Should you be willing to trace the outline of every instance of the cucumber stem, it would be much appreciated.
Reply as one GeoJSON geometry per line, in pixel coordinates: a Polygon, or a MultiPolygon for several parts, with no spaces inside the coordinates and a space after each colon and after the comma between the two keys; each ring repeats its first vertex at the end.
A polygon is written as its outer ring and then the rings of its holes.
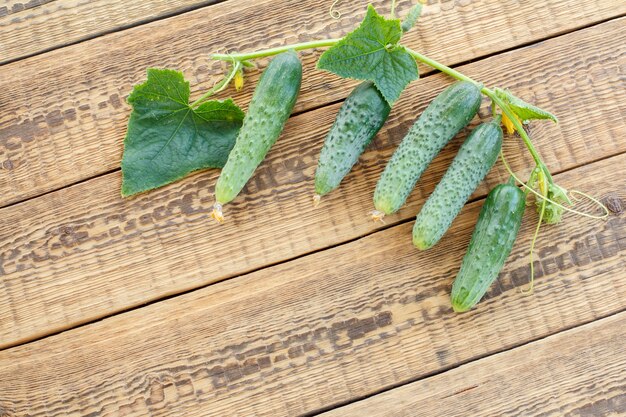
{"type": "Polygon", "coordinates": [[[492,90],[485,88],[481,91],[493,101],[502,111],[507,116],[514,126],[534,160],[537,166],[545,172],[550,182],[552,182],[552,178],[540,156],[522,125],[515,115],[505,103],[498,97],[495,94],[492,90]],[[487,89],[488,91],[482,91],[487,89]]]}
{"type": "Polygon", "coordinates": [[[533,256],[536,242],[540,229],[545,212],[546,204],[546,199],[543,199],[537,225],[535,229],[531,244],[529,255],[530,275],[529,284],[529,288],[526,290],[521,290],[522,294],[529,295],[533,292],[534,286],[534,278],[535,274],[534,269],[534,260],[533,256]]]}
{"type": "Polygon", "coordinates": [[[602,215],[594,215],[569,208],[541,194],[531,187],[531,186],[535,181],[537,177],[537,167],[533,170],[529,179],[526,183],[513,172],[504,155],[504,151],[502,148],[500,154],[503,165],[512,178],[519,183],[525,191],[526,194],[531,193],[537,198],[544,200],[548,203],[565,211],[591,219],[604,219],[608,217],[610,213],[608,208],[598,200],[588,195],[576,190],[571,190],[570,193],[580,194],[598,206],[605,213],[602,215]]]}
{"type": "Polygon", "coordinates": [[[408,53],[416,60],[423,63],[444,73],[458,80],[470,82],[480,88],[483,93],[487,95],[487,92],[493,93],[490,89],[484,88],[483,84],[478,82],[471,78],[455,70],[428,57],[409,48],[405,48],[408,53]]]}
{"type": "Polygon", "coordinates": [[[327,47],[335,45],[344,38],[338,38],[336,39],[328,39],[301,43],[289,45],[248,53],[222,54],[212,54],[210,59],[228,61],[245,61],[265,57],[276,55],[291,50],[297,50],[295,51],[323,47],[327,47]]]}

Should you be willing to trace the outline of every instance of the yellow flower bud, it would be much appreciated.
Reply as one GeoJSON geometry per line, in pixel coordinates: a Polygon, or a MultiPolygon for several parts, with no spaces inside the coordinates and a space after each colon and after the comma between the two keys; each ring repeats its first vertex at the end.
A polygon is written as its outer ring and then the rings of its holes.
{"type": "Polygon", "coordinates": [[[239,91],[240,91],[244,84],[244,78],[243,73],[240,69],[239,71],[237,71],[234,77],[234,85],[236,90],[239,91]]]}
{"type": "Polygon", "coordinates": [[[508,134],[512,134],[514,131],[514,127],[511,121],[506,114],[503,114],[502,117],[502,124],[508,134]]]}

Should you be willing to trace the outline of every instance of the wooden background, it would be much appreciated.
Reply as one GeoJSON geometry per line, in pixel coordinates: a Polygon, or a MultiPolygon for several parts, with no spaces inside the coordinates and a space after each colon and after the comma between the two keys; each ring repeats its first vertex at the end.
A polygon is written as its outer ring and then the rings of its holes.
{"type": "MultiPolygon", "coordinates": [[[[410,124],[451,80],[423,66],[422,77],[404,92],[385,126],[339,190],[326,197],[317,209],[312,208],[313,176],[321,144],[343,99],[356,83],[313,69],[320,51],[301,52],[305,67],[302,94],[284,133],[243,192],[227,209],[227,222],[220,227],[209,220],[217,170],[202,171],[164,188],[128,200],[119,197],[122,144],[130,109],[125,100],[135,83],[144,81],[147,66],[179,68],[191,82],[193,99],[217,80],[224,67],[207,59],[212,51],[245,51],[343,35],[362,19],[367,1],[342,0],[336,8],[344,14],[338,22],[327,15],[330,3],[310,0],[190,0],[125,2],[117,0],[0,0],[0,416],[249,416],[253,415],[404,416],[602,416],[626,414],[626,56],[626,2],[615,0],[429,0],[415,29],[406,36],[405,44],[488,84],[501,86],[558,115],[561,124],[532,123],[532,136],[559,184],[595,194],[612,209],[607,221],[590,220],[567,214],[562,224],[545,227],[538,241],[536,292],[530,297],[519,293],[528,283],[528,248],[537,214],[528,209],[518,241],[501,276],[480,305],[469,314],[455,315],[449,305],[449,290],[488,189],[508,177],[498,162],[437,247],[419,254],[409,241],[413,218],[442,175],[467,131],[462,132],[431,165],[403,209],[381,226],[367,217],[377,177],[410,124]]],[[[504,146],[514,170],[525,177],[533,165],[517,139],[508,138],[504,146]]],[[[243,92],[224,91],[245,108],[259,72],[250,72],[243,92]]],[[[372,1],[381,12],[388,12],[390,1],[372,1]]],[[[398,14],[405,14],[412,1],[398,1],[398,14]]],[[[488,117],[487,100],[478,116],[488,117]]]]}

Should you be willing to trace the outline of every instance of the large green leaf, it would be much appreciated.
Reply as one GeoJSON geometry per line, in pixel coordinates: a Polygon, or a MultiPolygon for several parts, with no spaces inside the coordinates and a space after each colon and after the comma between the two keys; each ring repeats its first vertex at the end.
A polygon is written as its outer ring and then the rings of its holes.
{"type": "Polygon", "coordinates": [[[419,77],[417,63],[399,42],[403,32],[400,19],[387,19],[379,15],[370,4],[366,16],[359,27],[347,35],[335,45],[322,54],[316,67],[335,73],[341,77],[372,81],[391,105],[398,99],[401,93],[408,84],[419,77]]]}
{"type": "Polygon", "coordinates": [[[122,195],[127,196],[159,187],[175,181],[196,170],[207,168],[219,168],[223,167],[234,144],[244,116],[242,110],[231,100],[205,102],[193,109],[189,104],[189,84],[180,72],[166,69],[148,69],[148,78],[146,82],[135,87],[128,100],[133,108],[124,145],[124,152],[121,165],[123,174],[122,195]]]}

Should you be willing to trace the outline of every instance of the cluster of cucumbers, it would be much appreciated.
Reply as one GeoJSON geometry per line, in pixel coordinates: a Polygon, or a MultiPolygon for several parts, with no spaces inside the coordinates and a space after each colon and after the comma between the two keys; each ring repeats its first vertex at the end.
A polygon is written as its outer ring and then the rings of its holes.
{"type": "MultiPolygon", "coordinates": [[[[385,168],[377,184],[374,195],[374,218],[380,219],[399,210],[432,160],[450,140],[474,118],[480,106],[482,97],[480,87],[470,82],[459,81],[447,88],[431,102],[407,133],[385,168]]],[[[222,222],[222,206],[237,196],[280,135],[297,99],[301,84],[302,66],[295,52],[289,51],[276,56],[262,74],[235,144],[216,184],[213,217],[222,222]]],[[[466,254],[452,288],[451,298],[453,309],[458,312],[468,311],[480,300],[499,273],[512,248],[521,224],[525,206],[525,194],[511,182],[494,187],[483,206],[466,254]]],[[[420,250],[431,248],[441,239],[470,196],[494,164],[500,152],[503,134],[498,114],[493,119],[474,128],[462,145],[447,171],[416,217],[413,233],[413,244],[420,250]]],[[[324,143],[315,176],[316,200],[337,188],[388,118],[391,108],[376,87],[367,80],[357,86],[343,103],[324,143]]]]}

